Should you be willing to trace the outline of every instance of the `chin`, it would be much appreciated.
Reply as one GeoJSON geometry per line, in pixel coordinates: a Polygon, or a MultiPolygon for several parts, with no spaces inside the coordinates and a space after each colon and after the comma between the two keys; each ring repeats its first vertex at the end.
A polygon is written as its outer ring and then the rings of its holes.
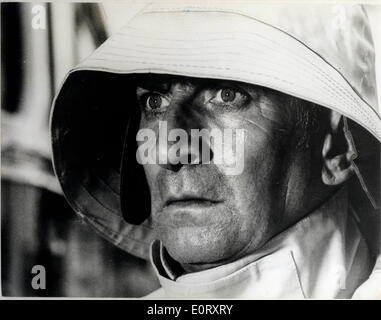
{"type": "Polygon", "coordinates": [[[221,234],[218,236],[213,236],[213,233],[204,231],[196,232],[181,232],[179,229],[179,232],[172,232],[165,237],[161,239],[164,246],[172,258],[182,264],[212,264],[222,260],[226,260],[234,254],[235,249],[230,240],[234,238],[230,235],[221,234]]]}

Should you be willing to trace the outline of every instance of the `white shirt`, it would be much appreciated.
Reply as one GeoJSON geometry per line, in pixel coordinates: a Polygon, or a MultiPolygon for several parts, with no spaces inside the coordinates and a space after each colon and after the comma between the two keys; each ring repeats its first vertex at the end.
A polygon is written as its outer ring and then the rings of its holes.
{"type": "Polygon", "coordinates": [[[285,231],[275,237],[259,250],[253,254],[231,263],[203,271],[182,275],[177,277],[170,264],[165,257],[167,253],[161,243],[157,241],[152,244],[151,253],[151,260],[162,287],[146,298],[225,298],[248,299],[283,299],[316,298],[326,299],[335,298],[351,298],[356,290],[369,276],[372,267],[367,246],[358,228],[355,218],[348,212],[347,201],[347,192],[344,188],[322,206],[285,231]]]}

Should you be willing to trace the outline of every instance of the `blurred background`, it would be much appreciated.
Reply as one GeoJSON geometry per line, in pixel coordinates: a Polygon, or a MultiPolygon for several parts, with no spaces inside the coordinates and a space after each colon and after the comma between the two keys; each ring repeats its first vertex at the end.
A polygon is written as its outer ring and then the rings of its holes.
{"type": "Polygon", "coordinates": [[[65,201],[54,175],[50,157],[49,116],[51,101],[67,71],[94,50],[117,28],[134,14],[142,6],[130,1],[131,6],[124,4],[105,7],[99,4],[87,3],[1,3],[1,231],[1,266],[2,296],[132,297],[142,296],[156,289],[158,285],[149,263],[134,257],[114,247],[83,224],[65,201]],[[46,270],[46,290],[33,290],[31,284],[33,265],[43,265],[46,270]],[[37,20],[41,12],[46,15],[46,20],[37,20]]]}
{"type": "MultiPolygon", "coordinates": [[[[98,3],[71,3],[62,1],[58,3],[1,3],[1,270],[2,296],[124,297],[139,297],[152,291],[159,286],[149,262],[134,257],[116,248],[97,235],[79,220],[66,202],[53,173],[50,156],[49,117],[51,102],[67,71],[88,55],[108,37],[145,6],[145,1],[129,1],[98,3]],[[33,290],[31,284],[33,265],[43,265],[46,269],[46,290],[33,290]],[[32,20],[42,11],[47,19],[32,20]]],[[[373,35],[377,52],[381,52],[381,5],[367,4],[366,8],[373,27],[373,35]]],[[[378,88],[381,93],[381,74],[378,66],[378,88]]]]}

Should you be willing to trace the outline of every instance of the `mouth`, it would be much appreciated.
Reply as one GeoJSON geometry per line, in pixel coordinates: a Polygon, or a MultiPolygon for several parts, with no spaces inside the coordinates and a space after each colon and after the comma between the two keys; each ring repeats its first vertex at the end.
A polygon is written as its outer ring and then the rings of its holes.
{"type": "Polygon", "coordinates": [[[216,197],[196,194],[192,193],[193,194],[170,194],[165,200],[163,206],[156,216],[156,221],[158,224],[175,227],[205,226],[211,223],[221,210],[221,206],[223,201],[216,197]]]}
{"type": "Polygon", "coordinates": [[[170,197],[166,200],[165,205],[164,207],[171,208],[175,207],[180,208],[194,208],[209,207],[220,203],[223,201],[219,200],[202,197],[191,195],[182,195],[184,196],[176,197],[170,197]]]}

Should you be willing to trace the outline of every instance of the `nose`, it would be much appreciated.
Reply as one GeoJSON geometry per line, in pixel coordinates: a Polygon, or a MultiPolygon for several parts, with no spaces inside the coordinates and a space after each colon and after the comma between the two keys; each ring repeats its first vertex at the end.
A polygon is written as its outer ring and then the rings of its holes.
{"type": "Polygon", "coordinates": [[[190,99],[183,99],[169,106],[164,121],[159,121],[159,136],[156,148],[158,165],[164,169],[176,172],[185,166],[198,165],[212,160],[213,154],[208,143],[203,135],[196,135],[195,133],[200,131],[206,127],[206,120],[200,108],[190,99]]]}

